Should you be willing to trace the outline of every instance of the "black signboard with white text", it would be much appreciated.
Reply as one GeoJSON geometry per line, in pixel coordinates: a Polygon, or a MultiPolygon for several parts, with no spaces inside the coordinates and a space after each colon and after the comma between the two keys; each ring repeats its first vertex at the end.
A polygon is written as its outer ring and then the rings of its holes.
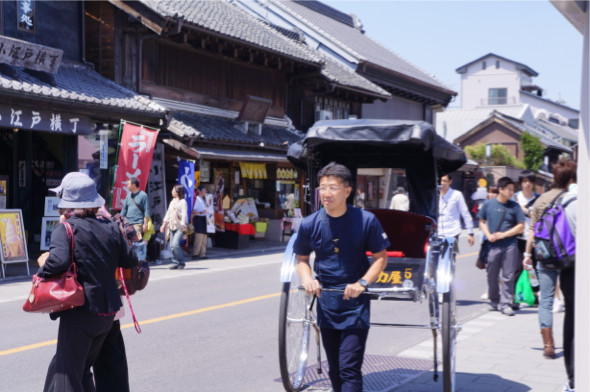
{"type": "Polygon", "coordinates": [[[0,63],[4,63],[12,66],[21,67],[53,74],[57,73],[61,64],[63,53],[62,49],[57,49],[5,36],[0,36],[0,63]]]}
{"type": "Polygon", "coordinates": [[[94,133],[91,129],[91,119],[87,116],[68,113],[59,111],[39,110],[15,106],[0,105],[0,127],[24,129],[70,135],[88,135],[94,133]]]}

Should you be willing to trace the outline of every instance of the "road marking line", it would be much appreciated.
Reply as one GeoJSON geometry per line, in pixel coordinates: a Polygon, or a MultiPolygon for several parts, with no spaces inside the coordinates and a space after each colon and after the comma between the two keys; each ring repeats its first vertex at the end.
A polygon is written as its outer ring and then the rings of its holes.
{"type": "Polygon", "coordinates": [[[475,255],[479,254],[479,252],[475,252],[473,253],[462,255],[457,256],[457,258],[461,258],[475,255]]]}
{"type": "MultiPolygon", "coordinates": [[[[257,301],[280,296],[281,292],[252,298],[233,302],[194,310],[170,315],[152,319],[146,320],[140,322],[141,326],[149,324],[173,319],[201,313],[214,310],[235,306],[257,301]]],[[[57,340],[48,341],[1,351],[0,352],[0,356],[2,356],[39,348],[52,345],[57,344],[57,340]]],[[[131,322],[130,324],[121,325],[121,329],[131,328],[135,325],[131,322]]]]}

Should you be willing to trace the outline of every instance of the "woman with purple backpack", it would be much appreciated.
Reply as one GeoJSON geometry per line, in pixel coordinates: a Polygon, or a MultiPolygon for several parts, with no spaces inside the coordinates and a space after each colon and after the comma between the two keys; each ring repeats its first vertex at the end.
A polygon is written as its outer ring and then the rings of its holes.
{"type": "MultiPolygon", "coordinates": [[[[552,309],[557,277],[560,276],[560,285],[565,301],[565,310],[563,338],[564,356],[568,379],[564,391],[574,391],[574,372],[573,349],[575,274],[575,268],[558,270],[546,268],[541,262],[537,262],[537,271],[541,294],[538,313],[540,326],[544,345],[543,356],[548,359],[555,358],[554,342],[552,334],[552,326],[553,322],[552,309]]],[[[560,198],[562,205],[573,197],[568,191],[573,192],[577,181],[577,164],[571,159],[559,160],[553,167],[554,180],[552,189],[540,196],[534,204],[531,216],[531,222],[524,254],[523,267],[527,269],[532,267],[532,256],[535,233],[534,231],[535,225],[542,217],[548,205],[560,198]]],[[[575,236],[575,203],[569,203],[565,211],[570,228],[575,236]]]]}

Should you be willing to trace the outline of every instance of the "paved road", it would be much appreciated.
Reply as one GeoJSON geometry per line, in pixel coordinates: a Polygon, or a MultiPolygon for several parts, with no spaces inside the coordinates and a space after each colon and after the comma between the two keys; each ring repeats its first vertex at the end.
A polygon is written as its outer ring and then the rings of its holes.
{"type": "MultiPolygon", "coordinates": [[[[282,392],[282,385],[273,381],[279,377],[277,334],[280,294],[279,272],[282,254],[276,253],[219,259],[188,263],[185,271],[170,271],[160,266],[153,271],[151,281],[147,289],[133,297],[133,304],[144,331],[138,335],[133,328],[126,328],[123,332],[127,347],[132,391],[257,391],[282,392]]],[[[50,342],[56,339],[58,323],[50,321],[46,315],[25,314],[21,309],[22,300],[0,303],[0,392],[41,391],[47,366],[55,351],[55,345],[50,342]]],[[[484,313],[485,304],[479,298],[486,288],[484,273],[474,268],[476,247],[469,249],[463,237],[460,244],[463,252],[457,263],[457,286],[460,323],[465,322],[484,313]]],[[[374,328],[370,333],[367,354],[394,355],[429,338],[430,331],[374,328]]],[[[383,302],[372,307],[373,320],[406,323],[428,323],[427,305],[404,302],[383,302]]],[[[128,312],[121,324],[129,324],[131,319],[128,312]]]]}

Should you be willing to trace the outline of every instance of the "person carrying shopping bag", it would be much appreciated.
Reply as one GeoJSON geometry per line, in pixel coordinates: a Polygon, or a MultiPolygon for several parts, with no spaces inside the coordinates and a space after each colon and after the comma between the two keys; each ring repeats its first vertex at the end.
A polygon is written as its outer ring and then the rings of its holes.
{"type": "MultiPolygon", "coordinates": [[[[137,264],[138,260],[134,250],[124,239],[115,223],[101,219],[97,219],[96,212],[106,201],[97,193],[93,179],[79,176],[68,181],[61,189],[61,200],[58,206],[62,211],[69,209],[73,215],[66,220],[73,229],[74,253],[74,260],[78,269],[78,282],[83,286],[85,301],[84,305],[60,312],[50,314],[51,319],[60,319],[56,354],[50,363],[43,391],[92,392],[96,390],[90,369],[100,352],[103,342],[111,329],[115,314],[122,306],[115,278],[115,270],[120,267],[125,268],[134,268],[137,264]]],[[[64,225],[57,225],[53,232],[48,256],[43,261],[37,275],[43,278],[59,276],[71,267],[70,245],[64,225]]]]}
{"type": "Polygon", "coordinates": [[[173,264],[169,269],[185,269],[185,264],[182,246],[182,240],[184,235],[188,230],[187,203],[184,197],[184,187],[178,184],[173,187],[172,192],[173,199],[170,204],[160,229],[161,233],[166,233],[166,238],[171,241],[172,259],[173,264]]]}

